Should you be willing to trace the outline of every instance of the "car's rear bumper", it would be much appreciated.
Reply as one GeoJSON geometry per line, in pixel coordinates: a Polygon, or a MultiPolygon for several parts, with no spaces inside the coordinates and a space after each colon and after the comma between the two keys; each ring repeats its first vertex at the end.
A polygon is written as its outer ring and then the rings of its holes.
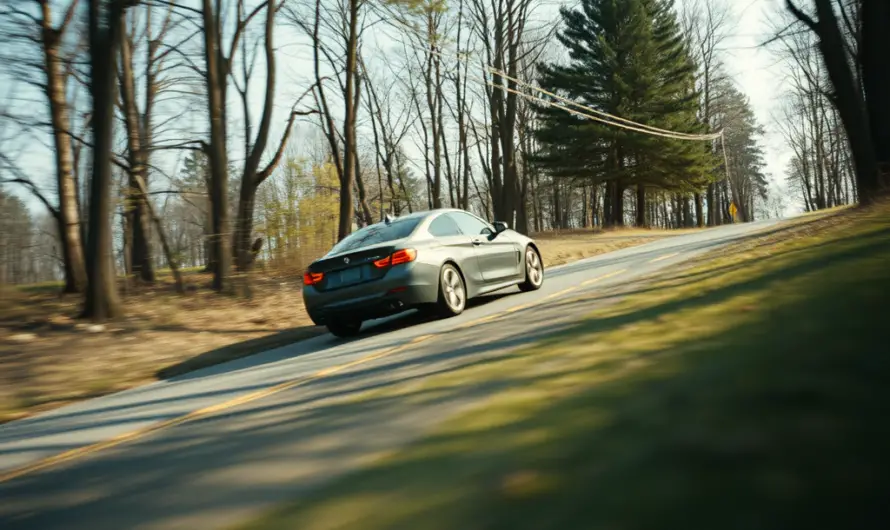
{"type": "Polygon", "coordinates": [[[388,316],[429,303],[434,303],[438,296],[438,271],[428,270],[424,264],[413,263],[406,266],[395,266],[382,279],[331,291],[322,292],[310,287],[305,288],[303,294],[304,303],[311,319],[317,325],[323,325],[335,320],[369,320],[388,316]]]}

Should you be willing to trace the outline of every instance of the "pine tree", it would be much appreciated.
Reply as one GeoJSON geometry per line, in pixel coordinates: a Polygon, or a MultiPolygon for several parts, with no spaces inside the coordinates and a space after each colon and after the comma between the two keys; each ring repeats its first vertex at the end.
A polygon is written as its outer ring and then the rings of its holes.
{"type": "MultiPolygon", "coordinates": [[[[558,40],[569,52],[569,65],[545,64],[539,66],[541,85],[546,89],[590,107],[638,122],[680,132],[702,132],[703,128],[696,120],[698,95],[694,91],[694,67],[670,0],[582,0],[580,8],[560,10],[565,27],[558,35],[558,40]]],[[[646,187],[691,191],[704,185],[707,166],[712,163],[704,143],[666,139],[626,130],[570,114],[559,108],[538,106],[542,125],[536,133],[544,151],[536,160],[555,177],[587,178],[595,184],[606,182],[605,221],[616,226],[624,223],[624,191],[633,185],[637,188],[637,224],[646,224],[646,187]]]]}
{"type": "MultiPolygon", "coordinates": [[[[725,130],[725,142],[729,167],[727,186],[730,198],[737,206],[741,220],[745,222],[754,220],[755,201],[766,201],[769,185],[764,170],[766,166],[764,159],[764,152],[757,140],[766,132],[758,123],[748,98],[729,82],[722,82],[715,87],[721,96],[714,106],[715,120],[719,126],[725,130]]],[[[719,178],[723,179],[727,174],[721,166],[719,178]]]]}

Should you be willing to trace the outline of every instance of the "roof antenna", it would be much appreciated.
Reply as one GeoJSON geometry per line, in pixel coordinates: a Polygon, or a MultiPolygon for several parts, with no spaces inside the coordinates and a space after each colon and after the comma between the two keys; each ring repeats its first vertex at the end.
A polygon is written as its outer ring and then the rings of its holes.
{"type": "Polygon", "coordinates": [[[383,221],[385,222],[385,224],[389,225],[392,223],[393,219],[389,213],[387,213],[389,212],[385,213],[383,221]]]}

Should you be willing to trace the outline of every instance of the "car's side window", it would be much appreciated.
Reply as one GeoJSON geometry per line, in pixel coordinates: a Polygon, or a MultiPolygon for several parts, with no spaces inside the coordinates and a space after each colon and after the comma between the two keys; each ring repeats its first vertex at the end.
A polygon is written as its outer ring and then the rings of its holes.
{"type": "Polygon", "coordinates": [[[464,234],[472,236],[483,235],[487,235],[491,233],[491,230],[488,225],[471,215],[461,212],[457,212],[448,215],[452,216],[460,229],[464,234]]]}
{"type": "Polygon", "coordinates": [[[454,220],[447,215],[441,215],[433,220],[429,227],[429,232],[436,237],[446,237],[460,235],[461,232],[454,220]]]}

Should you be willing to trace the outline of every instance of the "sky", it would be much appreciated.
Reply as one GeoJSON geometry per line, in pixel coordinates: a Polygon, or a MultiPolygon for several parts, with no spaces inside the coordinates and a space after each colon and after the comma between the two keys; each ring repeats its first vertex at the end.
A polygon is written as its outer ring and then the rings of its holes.
{"type": "MultiPolygon", "coordinates": [[[[784,174],[790,155],[775,122],[784,79],[784,67],[774,54],[759,45],[771,36],[771,30],[777,17],[784,9],[782,0],[716,0],[725,2],[732,12],[727,30],[729,36],[723,44],[723,60],[736,83],[749,98],[759,121],[767,132],[761,142],[766,154],[767,172],[774,184],[774,191],[784,192],[784,174]]],[[[276,145],[287,111],[294,100],[310,84],[312,64],[309,50],[293,26],[280,26],[276,31],[276,39],[279,50],[279,78],[276,105],[278,110],[269,144],[276,145]]],[[[23,168],[35,174],[52,175],[51,158],[46,148],[35,140],[20,161],[23,168]]],[[[260,114],[262,97],[260,83],[256,83],[250,97],[254,104],[254,122],[260,114]]],[[[543,0],[539,16],[550,16],[549,11],[555,15],[558,4],[543,0]]],[[[21,189],[12,188],[36,211],[43,206],[21,189]]],[[[294,137],[306,136],[313,126],[304,123],[295,131],[294,137]]],[[[242,159],[240,141],[232,141],[233,159],[242,159]]],[[[800,207],[789,199],[786,215],[798,212],[800,207]]],[[[388,56],[397,48],[391,45],[378,61],[394,60],[388,56]]],[[[48,190],[52,189],[52,178],[36,179],[48,190]]],[[[232,100],[233,114],[239,121],[237,102],[232,100]]],[[[264,65],[260,64],[256,75],[264,76],[264,65]]],[[[168,169],[173,173],[177,160],[170,162],[168,169]]],[[[569,6],[573,2],[559,2],[569,6]]],[[[680,5],[684,0],[676,0],[680,5]]]]}
{"type": "MultiPolygon", "coordinates": [[[[760,124],[767,130],[761,142],[766,154],[767,172],[776,187],[785,191],[784,175],[792,154],[781,135],[775,120],[779,110],[780,99],[785,83],[785,66],[779,61],[774,53],[759,45],[772,37],[774,22],[784,10],[783,0],[727,0],[734,12],[737,25],[724,45],[729,70],[736,83],[749,98],[760,124]]],[[[802,206],[788,200],[786,215],[799,212],[802,206]]]]}

